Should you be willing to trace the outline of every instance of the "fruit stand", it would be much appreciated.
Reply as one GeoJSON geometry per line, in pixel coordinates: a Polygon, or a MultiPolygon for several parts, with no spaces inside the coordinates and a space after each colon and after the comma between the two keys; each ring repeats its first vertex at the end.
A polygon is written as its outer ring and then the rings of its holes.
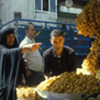
{"type": "Polygon", "coordinates": [[[58,76],[51,77],[48,79],[40,83],[38,86],[34,87],[19,87],[15,90],[17,90],[17,94],[18,100],[54,100],[49,98],[52,97],[54,97],[55,98],[60,96],[62,98],[58,100],[99,100],[100,100],[100,72],[99,74],[100,66],[100,1],[98,0],[91,0],[83,9],[82,13],[78,15],[76,19],[77,25],[78,34],[84,35],[85,36],[89,36],[90,38],[95,37],[95,39],[90,49],[90,52],[84,60],[82,64],[82,68],[79,73],[75,72],[69,72],[71,73],[65,72],[58,76]],[[75,95],[77,95],[79,98],[75,99],[75,95]],[[63,99],[62,99],[66,94],[66,96],[68,96],[63,99]],[[80,95],[81,95],[81,99],[80,99],[80,95]],[[86,73],[87,72],[88,72],[88,74],[86,73]],[[71,98],[72,97],[74,98],[71,98]],[[86,72],[85,71],[86,70],[86,72]]]}
{"type": "Polygon", "coordinates": [[[76,19],[77,25],[78,34],[86,36],[89,36],[91,38],[95,38],[94,42],[90,45],[92,45],[90,49],[90,52],[84,60],[82,64],[82,68],[87,70],[88,71],[92,74],[95,74],[96,72],[96,70],[100,69],[100,0],[91,0],[83,9],[82,13],[79,14],[76,19]]]}
{"type": "Polygon", "coordinates": [[[44,93],[48,93],[47,92],[49,93],[47,94],[52,95],[47,97],[46,99],[51,100],[53,100],[53,98],[51,99],[49,99],[47,98],[53,96],[55,98],[60,95],[60,98],[62,94],[63,95],[61,99],[58,99],[61,100],[74,100],[76,95],[77,100],[86,100],[82,98],[85,98],[95,93],[98,93],[100,90],[100,80],[95,77],[96,76],[90,75],[84,75],[80,73],[81,74],[76,74],[76,72],[72,72],[68,73],[69,72],[65,72],[63,73],[61,75],[52,77],[42,82],[36,87],[35,88],[33,87],[23,87],[23,88],[21,87],[17,88],[17,92],[18,100],[40,100],[45,99],[45,95],[47,96],[48,95],[44,93]],[[41,94],[40,96],[39,90],[41,93],[41,94]],[[65,99],[62,99],[64,97],[65,95],[65,99]],[[46,92],[43,92],[45,91],[43,90],[48,91],[46,92]],[[39,91],[37,91],[38,88],[39,91]],[[53,94],[57,93],[56,94],[56,95],[53,94]],[[43,96],[44,98],[42,98],[43,96]],[[86,96],[83,96],[84,95],[86,96]]]}

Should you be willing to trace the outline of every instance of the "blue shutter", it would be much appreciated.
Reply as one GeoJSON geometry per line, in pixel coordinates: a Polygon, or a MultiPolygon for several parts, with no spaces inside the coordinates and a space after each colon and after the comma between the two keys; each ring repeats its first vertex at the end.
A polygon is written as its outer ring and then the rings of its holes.
{"type": "Polygon", "coordinates": [[[56,11],[55,0],[50,0],[50,10],[51,12],[55,12],[56,11]]]}
{"type": "Polygon", "coordinates": [[[35,0],[35,9],[37,10],[41,10],[41,0],[35,0]]]}

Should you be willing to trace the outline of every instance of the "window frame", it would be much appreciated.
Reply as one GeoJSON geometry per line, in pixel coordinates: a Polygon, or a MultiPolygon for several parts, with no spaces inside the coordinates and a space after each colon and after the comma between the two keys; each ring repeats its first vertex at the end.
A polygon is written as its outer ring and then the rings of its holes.
{"type": "Polygon", "coordinates": [[[22,18],[22,13],[20,12],[16,12],[15,10],[14,15],[14,19],[18,18],[22,18]]]}
{"type": "Polygon", "coordinates": [[[50,0],[48,0],[48,4],[49,2],[48,7],[48,11],[44,11],[43,8],[43,0],[41,0],[41,10],[34,9],[37,11],[46,12],[50,12],[50,0]]]}

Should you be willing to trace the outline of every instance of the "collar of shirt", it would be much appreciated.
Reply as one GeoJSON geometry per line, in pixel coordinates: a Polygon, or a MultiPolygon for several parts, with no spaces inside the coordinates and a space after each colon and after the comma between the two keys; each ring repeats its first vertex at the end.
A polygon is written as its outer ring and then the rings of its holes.
{"type": "Polygon", "coordinates": [[[61,58],[62,53],[60,56],[58,56],[56,55],[54,49],[54,47],[52,50],[54,57],[61,58]]]}
{"type": "Polygon", "coordinates": [[[29,37],[25,36],[25,39],[30,43],[35,43],[35,40],[33,38],[32,41],[29,37]]]}

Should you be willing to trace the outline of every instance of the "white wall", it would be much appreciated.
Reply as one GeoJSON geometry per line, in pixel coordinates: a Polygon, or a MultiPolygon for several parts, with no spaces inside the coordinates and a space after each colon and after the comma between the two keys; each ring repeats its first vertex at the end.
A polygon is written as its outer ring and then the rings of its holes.
{"type": "Polygon", "coordinates": [[[22,14],[22,18],[29,19],[33,19],[34,9],[34,0],[3,0],[3,6],[1,6],[2,11],[0,13],[2,14],[0,14],[3,21],[3,23],[4,23],[13,19],[14,19],[14,12],[21,12],[22,14]]]}
{"type": "MultiPolygon", "coordinates": [[[[1,1],[0,4],[0,17],[2,20],[2,22],[3,24],[13,19],[14,19],[14,12],[21,12],[23,20],[24,19],[31,19],[36,20],[51,21],[56,21],[57,19],[57,12],[53,13],[55,12],[39,12],[35,11],[35,0],[0,0],[1,1]]],[[[57,0],[56,1],[56,6],[57,4],[57,0]]]]}
{"type": "Polygon", "coordinates": [[[61,4],[60,8],[60,12],[69,13],[75,14],[79,14],[83,11],[82,10],[81,8],[76,8],[72,7],[68,8],[66,6],[62,6],[61,4]]]}
{"type": "Polygon", "coordinates": [[[34,19],[38,20],[49,21],[56,21],[57,19],[57,14],[54,12],[44,12],[36,11],[34,18],[34,19]]]}

